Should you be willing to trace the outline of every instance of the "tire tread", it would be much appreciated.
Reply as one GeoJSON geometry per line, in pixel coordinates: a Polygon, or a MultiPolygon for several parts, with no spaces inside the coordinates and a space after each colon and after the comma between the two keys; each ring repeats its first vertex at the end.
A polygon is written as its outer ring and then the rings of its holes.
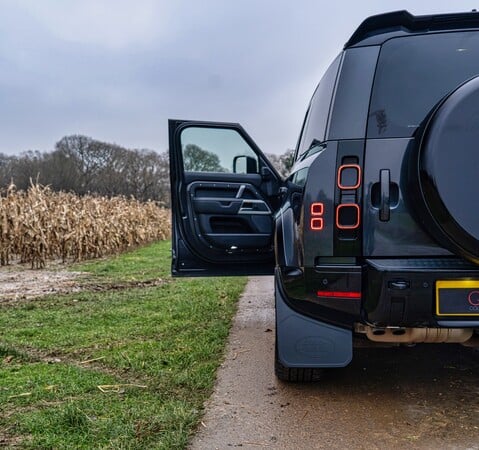
{"type": "Polygon", "coordinates": [[[322,380],[324,373],[324,369],[318,368],[289,368],[283,365],[278,359],[277,354],[275,356],[275,373],[277,378],[282,381],[291,382],[314,382],[322,380]]]}

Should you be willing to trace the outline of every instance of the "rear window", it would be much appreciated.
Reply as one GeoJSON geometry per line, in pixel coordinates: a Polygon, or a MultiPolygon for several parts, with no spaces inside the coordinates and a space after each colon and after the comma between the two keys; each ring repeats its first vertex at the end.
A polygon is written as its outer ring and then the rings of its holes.
{"type": "Polygon", "coordinates": [[[378,61],[372,95],[368,123],[368,138],[411,137],[430,111],[444,96],[466,80],[479,74],[479,32],[460,32],[415,36],[392,39],[383,44],[378,61]]]}

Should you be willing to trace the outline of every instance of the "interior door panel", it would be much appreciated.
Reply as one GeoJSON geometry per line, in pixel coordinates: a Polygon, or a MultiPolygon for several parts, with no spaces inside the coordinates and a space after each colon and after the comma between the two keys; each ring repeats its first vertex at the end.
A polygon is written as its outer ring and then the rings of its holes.
{"type": "Polygon", "coordinates": [[[189,206],[193,219],[194,232],[201,234],[208,244],[220,249],[227,249],[235,252],[244,250],[270,246],[272,237],[272,211],[260,193],[252,184],[244,183],[193,182],[187,186],[189,206]]]}
{"type": "Polygon", "coordinates": [[[279,189],[282,183],[281,178],[253,141],[239,125],[215,123],[170,120],[170,163],[172,206],[173,251],[172,274],[177,275],[216,275],[269,274],[273,272],[274,264],[273,231],[273,215],[279,204],[279,189]]]}

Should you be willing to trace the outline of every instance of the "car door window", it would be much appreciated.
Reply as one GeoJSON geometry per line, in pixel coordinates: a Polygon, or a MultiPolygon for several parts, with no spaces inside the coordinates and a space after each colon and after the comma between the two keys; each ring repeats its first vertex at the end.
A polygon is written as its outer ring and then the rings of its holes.
{"type": "Polygon", "coordinates": [[[182,130],[180,138],[184,170],[186,172],[234,173],[259,173],[258,157],[241,135],[236,130],[225,128],[188,127],[182,130]]]}

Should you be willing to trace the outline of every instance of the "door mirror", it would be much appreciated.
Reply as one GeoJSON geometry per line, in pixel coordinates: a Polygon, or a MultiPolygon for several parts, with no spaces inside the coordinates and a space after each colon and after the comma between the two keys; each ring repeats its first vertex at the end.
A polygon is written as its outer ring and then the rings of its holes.
{"type": "Polygon", "coordinates": [[[258,173],[257,159],[250,156],[244,155],[239,155],[234,157],[233,162],[233,173],[247,174],[254,173],[258,173]]]}

